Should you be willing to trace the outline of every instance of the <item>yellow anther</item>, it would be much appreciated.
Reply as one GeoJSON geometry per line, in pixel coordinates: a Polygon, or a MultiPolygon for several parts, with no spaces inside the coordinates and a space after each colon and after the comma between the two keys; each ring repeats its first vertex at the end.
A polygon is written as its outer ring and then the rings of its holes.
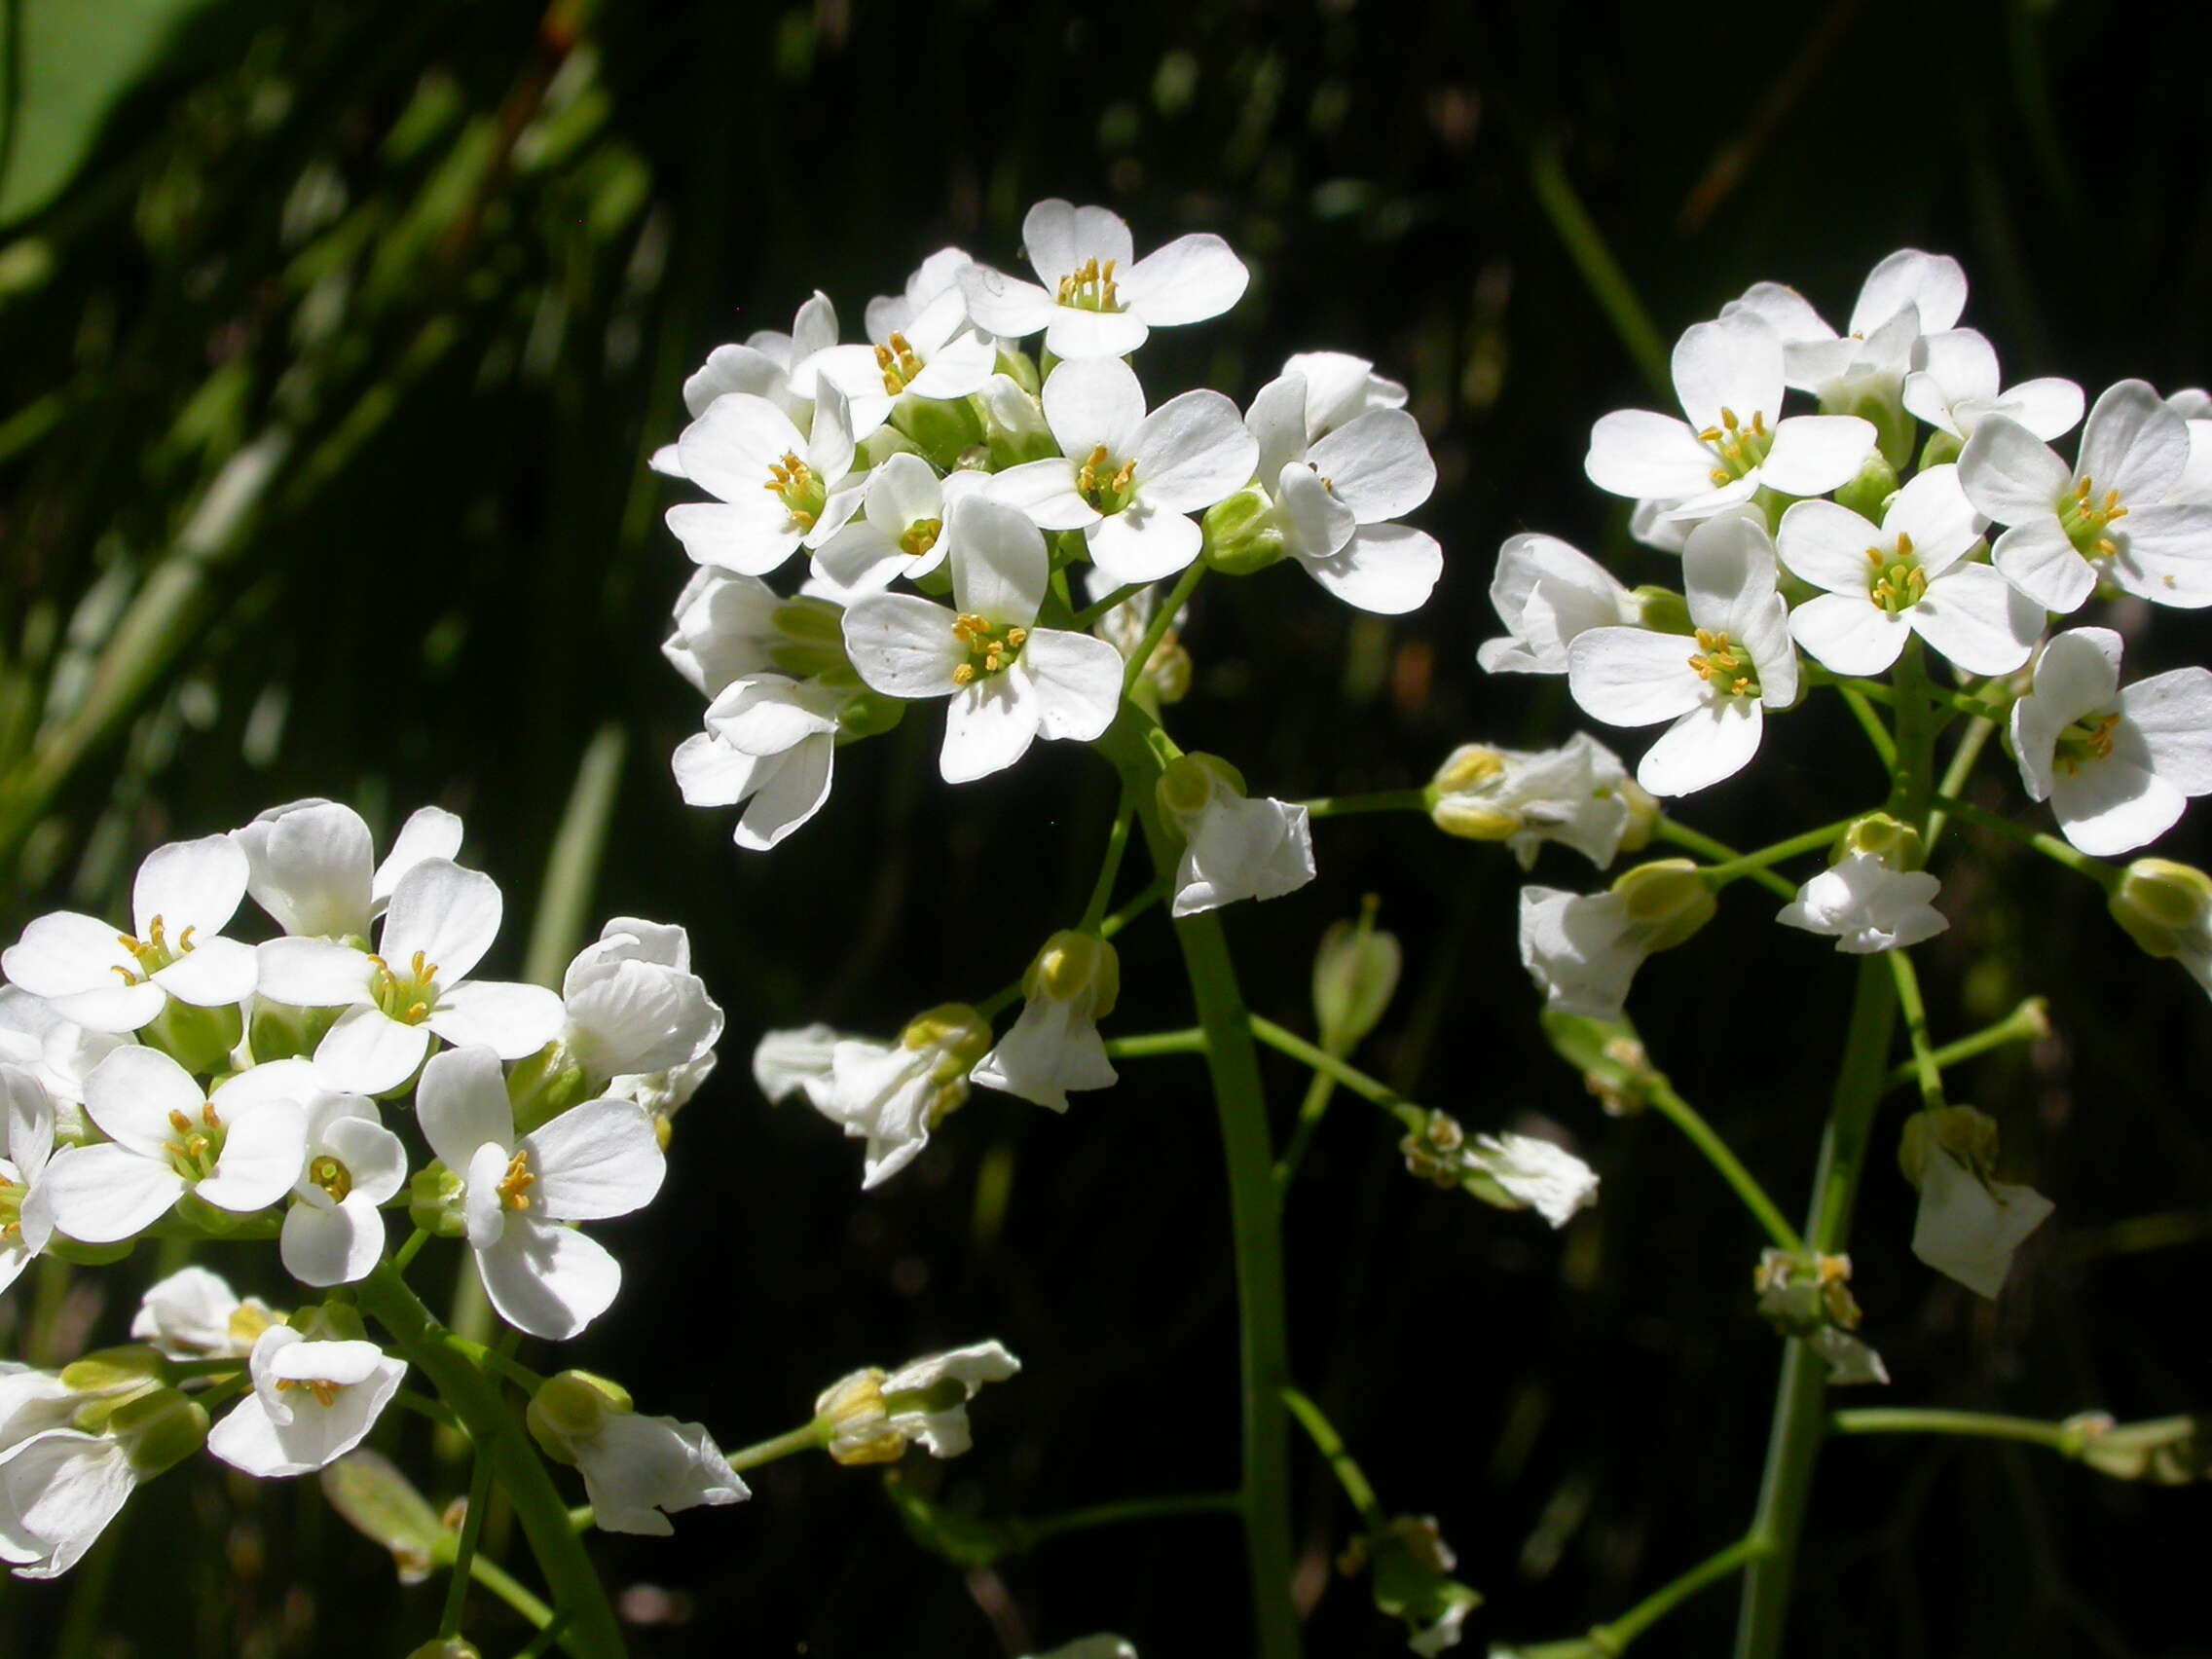
{"type": "Polygon", "coordinates": [[[902,551],[910,557],[919,558],[933,550],[941,533],[942,527],[941,519],[932,519],[914,521],[900,538],[899,545],[902,551]]]}
{"type": "Polygon", "coordinates": [[[1018,650],[1026,640],[1027,630],[1020,628],[1010,628],[1005,637],[1006,646],[1011,650],[1018,650]]]}
{"type": "Polygon", "coordinates": [[[133,986],[141,982],[139,977],[127,967],[121,964],[110,964],[111,970],[120,976],[125,985],[133,986]]]}
{"type": "Polygon", "coordinates": [[[429,1004],[419,1000],[412,1003],[403,1016],[403,1022],[410,1025],[421,1024],[429,1012],[429,1004]]]}
{"type": "Polygon", "coordinates": [[[1755,410],[1749,424],[1749,429],[1751,434],[1758,436],[1766,435],[1763,424],[1763,412],[1755,410]]]}
{"type": "Polygon", "coordinates": [[[529,1169],[527,1153],[517,1152],[513,1157],[502,1179],[496,1189],[502,1206],[518,1212],[527,1210],[530,1205],[529,1194],[536,1179],[529,1169]]]}
{"type": "Polygon", "coordinates": [[[334,1403],[341,1385],[328,1380],[316,1379],[279,1379],[276,1384],[278,1392],[300,1390],[308,1391],[319,1405],[328,1408],[334,1403]]]}
{"type": "Polygon", "coordinates": [[[412,966],[413,977],[419,984],[434,979],[438,971],[436,965],[426,963],[425,952],[418,950],[414,956],[412,966]]]}
{"type": "Polygon", "coordinates": [[[1130,487],[1137,464],[1135,458],[1130,458],[1123,463],[1113,476],[1110,487],[1116,494],[1124,492],[1130,487]]]}
{"type": "Polygon", "coordinates": [[[973,665],[963,662],[953,668],[951,677],[955,685],[965,685],[970,683],[977,678],[977,672],[973,665]]]}
{"type": "Polygon", "coordinates": [[[1869,563],[1878,570],[1882,567],[1886,556],[1879,547],[1869,546],[1864,551],[1869,563]]]}
{"type": "Polygon", "coordinates": [[[2116,555],[2119,550],[2115,541],[2108,537],[2100,537],[2094,544],[2095,549],[2098,554],[2108,557],[2116,555]]]}
{"type": "Polygon", "coordinates": [[[1731,434],[1738,429],[1740,424],[1738,418],[1731,409],[1723,406],[1720,412],[1721,424],[1731,434]]]}
{"type": "Polygon", "coordinates": [[[1719,428],[1714,426],[1710,426],[1697,433],[1699,441],[1709,444],[1718,443],[1721,439],[1722,434],[1719,428]]]}
{"type": "Polygon", "coordinates": [[[192,1130],[191,1119],[179,1109],[172,1108],[167,1115],[168,1122],[179,1134],[189,1134],[192,1130]]]}
{"type": "Polygon", "coordinates": [[[147,942],[157,951],[166,949],[164,917],[158,914],[152,918],[148,928],[147,942]]]}
{"type": "Polygon", "coordinates": [[[1723,486],[1731,482],[1731,476],[1725,469],[1716,468],[1710,470],[1709,477],[1711,482],[1717,486],[1723,486]]]}
{"type": "Polygon", "coordinates": [[[203,1103],[201,1113],[202,1123],[210,1130],[219,1129],[221,1125],[220,1119],[211,1101],[203,1103]]]}
{"type": "Polygon", "coordinates": [[[2093,488],[2093,481],[2085,475],[2078,481],[2075,493],[2078,498],[2085,503],[2090,498],[2093,488]]]}
{"type": "Polygon", "coordinates": [[[196,932],[196,926],[187,926],[180,935],[177,941],[177,949],[179,953],[189,953],[194,947],[193,937],[196,932]]]}

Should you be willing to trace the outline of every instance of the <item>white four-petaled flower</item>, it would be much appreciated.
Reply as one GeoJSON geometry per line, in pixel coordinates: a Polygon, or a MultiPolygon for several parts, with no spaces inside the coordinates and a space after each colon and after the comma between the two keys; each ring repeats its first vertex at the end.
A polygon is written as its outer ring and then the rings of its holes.
{"type": "Polygon", "coordinates": [[[397,1390],[408,1367],[368,1341],[317,1341],[287,1325],[273,1325],[256,1341],[247,1365],[253,1387],[208,1433],[207,1451],[243,1472],[263,1479],[306,1475],[326,1466],[361,1443],[397,1390]]]}
{"type": "Polygon", "coordinates": [[[1948,921],[1932,904],[1940,885],[1936,877],[1922,870],[1896,870],[1874,853],[1856,853],[1800,885],[1796,899],[1780,910],[1778,918],[1785,925],[1835,939],[1838,952],[1866,954],[1918,944],[1948,929],[1948,921]]]}

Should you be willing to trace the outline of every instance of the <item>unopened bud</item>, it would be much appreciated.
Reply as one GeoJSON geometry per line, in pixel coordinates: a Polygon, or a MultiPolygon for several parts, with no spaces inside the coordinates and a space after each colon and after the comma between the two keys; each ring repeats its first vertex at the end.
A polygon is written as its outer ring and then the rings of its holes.
{"type": "Polygon", "coordinates": [[[1611,891],[1621,898],[1645,948],[1654,952],[1684,943],[1711,919],[1717,909],[1715,898],[1692,861],[1672,859],[1646,863],[1627,870],[1612,883],[1611,891]]]}
{"type": "Polygon", "coordinates": [[[1402,950],[1395,935],[1374,927],[1375,900],[1370,897],[1358,921],[1340,920],[1325,930],[1313,962],[1311,995],[1322,1048],[1333,1053],[1347,1053],[1376,1027],[1395,991],[1402,972],[1402,950]]]}
{"type": "Polygon", "coordinates": [[[331,1506],[353,1528],[390,1552],[402,1583],[416,1584],[430,1576],[440,1545],[446,1541],[446,1531],[436,1512],[396,1465],[377,1452],[359,1449],[341,1457],[321,1470],[320,1487],[331,1506]]]}
{"type": "MultiPolygon", "coordinates": [[[[977,395],[982,415],[982,424],[993,470],[1001,470],[1058,454],[1057,446],[1036,394],[1034,380],[1027,384],[1002,374],[991,379],[977,395]]],[[[1034,366],[1021,359],[1034,376],[1034,366]]]]}
{"type": "Polygon", "coordinates": [[[321,1342],[355,1342],[368,1340],[367,1328],[358,1310],[348,1302],[330,1301],[295,1309],[285,1322],[308,1340],[321,1342]]]}
{"type": "Polygon", "coordinates": [[[827,1449],[833,1459],[847,1466],[900,1461],[907,1444],[903,1435],[890,1426],[881,1385],[887,1373],[870,1367],[846,1376],[817,1398],[816,1420],[830,1424],[832,1431],[827,1449]]]}
{"type": "Polygon", "coordinates": [[[107,1420],[107,1432],[123,1446],[133,1468],[144,1478],[155,1476],[202,1451],[209,1429],[209,1416],[200,1403],[174,1387],[162,1387],[137,1396],[117,1407],[107,1420]]]}
{"type": "Polygon", "coordinates": [[[1639,606],[1641,626],[1655,632],[1687,636],[1694,633],[1695,624],[1690,614],[1685,597],[1677,591],[1657,585],[1645,584],[1631,591],[1639,606]]]}
{"type": "Polygon", "coordinates": [[[1112,944],[1095,935],[1070,930],[1052,934],[1023,976],[1022,988],[1025,998],[1081,1004],[1094,1021],[1111,1014],[1119,998],[1119,957],[1112,944]]]}
{"type": "Polygon", "coordinates": [[[2111,915],[2147,954],[2155,957],[2200,956],[2212,951],[2212,879],[2193,866],[2149,857],[2131,862],[2107,901],[2111,915]]]}
{"type": "Polygon", "coordinates": [[[797,680],[831,673],[848,665],[843,641],[841,608],[829,601],[809,596],[800,596],[781,601],[770,617],[777,637],[766,652],[774,669],[797,680]]]}
{"type": "Polygon", "coordinates": [[[1896,422],[1885,419],[1894,404],[1873,398],[1862,405],[1823,412],[1855,415],[1873,423],[1882,436],[1881,446],[1871,453],[1858,474],[1834,493],[1836,502],[1878,526],[1882,521],[1888,501],[1899,487],[1896,466],[1909,460],[1913,425],[1908,416],[1903,424],[1903,453],[1890,454],[1896,441],[1896,422]]]}
{"type": "Polygon", "coordinates": [[[1902,872],[1918,869],[1924,861],[1925,849],[1922,834],[1916,828],[1886,813],[1875,812],[1856,820],[1846,829],[1837,845],[1837,857],[1873,856],[1892,870],[1902,872]]]}
{"type": "Polygon", "coordinates": [[[1177,756],[1163,767],[1156,785],[1158,804],[1163,817],[1186,835],[1191,822],[1209,805],[1218,792],[1226,791],[1240,796],[1246,793],[1244,779],[1235,766],[1216,755],[1195,752],[1177,756]]]}
{"type": "Polygon", "coordinates": [[[635,1409],[630,1393],[608,1379],[571,1369],[549,1379],[536,1389],[526,1412],[526,1425],[544,1453],[556,1462],[572,1465],[577,1461],[573,1445],[598,1433],[607,1417],[630,1415],[635,1409]]]}
{"type": "Polygon", "coordinates": [[[897,399],[888,420],[911,440],[925,457],[946,472],[954,469],[963,451],[985,440],[984,425],[968,399],[943,399],[907,396],[897,399]]]}
{"type": "Polygon", "coordinates": [[[1285,552],[1284,535],[1275,519],[1273,502],[1256,482],[1216,503],[1203,514],[1201,558],[1211,567],[1229,574],[1249,574],[1279,561],[1285,552]]]}
{"type": "Polygon", "coordinates": [[[839,709],[837,739],[840,743],[885,734],[899,725],[908,705],[905,700],[884,696],[870,691],[862,691],[850,697],[839,709]]]}
{"type": "Polygon", "coordinates": [[[1521,815],[1485,798],[1483,792],[1505,774],[1505,759],[1496,750],[1478,745],[1463,745],[1453,751],[1434,776],[1426,792],[1432,823],[1447,833],[1483,842],[1505,841],[1525,828],[1521,815]]]}
{"type": "Polygon", "coordinates": [[[436,1161],[415,1173],[410,1182],[408,1210],[411,1224],[440,1237],[461,1237],[467,1231],[463,1208],[464,1179],[436,1161]]]}
{"type": "Polygon", "coordinates": [[[61,1384],[74,1392],[91,1395],[107,1395],[127,1391],[160,1380],[164,1376],[166,1362],[155,1348],[147,1345],[135,1344],[95,1350],[63,1367],[57,1377],[61,1384]]]}

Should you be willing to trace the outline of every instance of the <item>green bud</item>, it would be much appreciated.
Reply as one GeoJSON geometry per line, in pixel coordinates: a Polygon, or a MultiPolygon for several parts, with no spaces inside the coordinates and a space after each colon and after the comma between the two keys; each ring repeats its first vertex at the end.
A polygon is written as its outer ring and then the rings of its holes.
{"type": "Polygon", "coordinates": [[[1955,462],[1963,451],[1963,441],[1950,433],[1938,430],[1931,432],[1922,450],[1918,470],[1925,471],[1932,467],[1955,462]]]}
{"type": "Polygon", "coordinates": [[[1850,856],[1874,856],[1890,868],[1900,872],[1918,869],[1924,861],[1925,851],[1923,838],[1918,829],[1879,811],[1863,816],[1850,825],[1839,839],[1831,862],[1850,856]]]}
{"type": "Polygon", "coordinates": [[[166,1360],[149,1345],[135,1344],[100,1349],[84,1355],[61,1369],[57,1377],[62,1385],[78,1393],[104,1394],[138,1388],[142,1384],[160,1382],[166,1373],[166,1360]]]}
{"type": "Polygon", "coordinates": [[[107,1432],[123,1446],[133,1468],[143,1477],[154,1477],[203,1450],[209,1428],[209,1416],[199,1402],[173,1387],[161,1387],[136,1396],[118,1406],[108,1419],[107,1432]]]}
{"type": "Polygon", "coordinates": [[[408,1212],[413,1225],[441,1237],[462,1237],[467,1232],[462,1208],[464,1179],[439,1161],[434,1161],[414,1174],[410,1181],[408,1212]]]}
{"type": "Polygon", "coordinates": [[[1214,755],[1196,752],[1177,756],[1165,764],[1155,786],[1160,812],[1180,832],[1187,833],[1189,821],[1204,810],[1219,791],[1227,791],[1240,796],[1247,793],[1242,775],[1228,761],[1214,755]]]}
{"type": "Polygon", "coordinates": [[[1035,957],[1022,978],[1023,996],[1067,1003],[1082,1003],[1094,1020],[1110,1014],[1119,998],[1118,954],[1111,943],[1094,935],[1069,929],[1052,935],[1035,957]]]}
{"type": "Polygon", "coordinates": [[[1331,924],[1322,937],[1312,967],[1311,997],[1322,1048],[1333,1053],[1347,1053],[1376,1027],[1391,1000],[1402,973],[1402,950],[1395,935],[1373,926],[1378,902],[1370,895],[1357,921],[1341,920],[1331,924]]]}
{"type": "Polygon", "coordinates": [[[857,446],[853,470],[857,475],[872,470],[897,454],[921,454],[915,442],[895,426],[888,424],[879,427],[857,446]]]}
{"type": "Polygon", "coordinates": [[[2149,857],[2132,862],[2108,899],[2108,908],[2115,921],[2151,956],[2160,958],[2188,955],[2202,957],[2212,949],[2212,877],[2192,866],[2149,857]]]}
{"type": "MultiPolygon", "coordinates": [[[[1870,456],[1856,476],[1833,493],[1837,503],[1877,525],[1881,524],[1887,503],[1899,487],[1896,467],[1910,458],[1910,424],[1908,420],[1905,437],[1905,451],[1893,461],[1887,455],[1887,441],[1870,456]]],[[[1854,409],[1840,412],[1864,415],[1863,411],[1854,409]]]]}
{"type": "Polygon", "coordinates": [[[1453,751],[1424,791],[1432,823],[1449,834],[1482,842],[1503,842],[1521,831],[1525,826],[1521,815],[1481,798],[1484,789],[1505,773],[1505,760],[1495,750],[1469,744],[1453,751]]]}
{"type": "Polygon", "coordinates": [[[1041,394],[1042,380],[1037,362],[1025,352],[1001,343],[993,371],[1012,380],[1025,392],[1033,396],[1041,394]]]}
{"type": "Polygon", "coordinates": [[[55,1233],[42,1253],[73,1265],[89,1267],[109,1266],[128,1258],[135,1247],[136,1239],[108,1244],[88,1245],[55,1233]]]}
{"type": "MultiPolygon", "coordinates": [[[[1901,386],[1894,382],[1886,386],[1867,387],[1862,382],[1854,391],[1821,400],[1821,414],[1831,416],[1854,416],[1867,421],[1875,427],[1877,438],[1876,458],[1891,474],[1890,492],[1896,489],[1896,470],[1910,461],[1919,425],[1901,404],[1901,386]]],[[[1879,512],[1868,513],[1852,502],[1844,503],[1879,524],[1879,512]]],[[[1845,500],[1844,492],[1837,492],[1837,499],[1845,500]]]]}
{"type": "Polygon", "coordinates": [[[1273,504],[1256,482],[1208,508],[1201,518],[1203,538],[1200,557],[1211,567],[1230,574],[1249,574],[1279,561],[1284,555],[1284,535],[1275,520],[1273,504]]]}
{"type": "Polygon", "coordinates": [[[1689,860],[1668,859],[1636,866],[1615,879],[1610,890],[1621,898],[1647,949],[1657,951],[1678,946],[1702,928],[1717,910],[1716,901],[1695,865],[1689,860]]]}
{"type": "Polygon", "coordinates": [[[1035,390],[1010,380],[993,378],[972,401],[980,418],[991,470],[996,471],[1059,454],[1035,390]]]}
{"type": "Polygon", "coordinates": [[[313,1010],[274,1003],[257,998],[247,1029],[252,1054],[258,1063],[280,1058],[311,1056],[343,1009],[313,1010]]]}
{"type": "Polygon", "coordinates": [[[588,1096],[592,1089],[592,1081],[562,1043],[555,1041],[516,1064],[508,1074],[507,1089],[516,1128],[524,1133],[544,1124],[588,1096]]]}
{"type": "Polygon", "coordinates": [[[577,1461],[574,1445],[597,1434],[608,1415],[627,1416],[635,1410],[631,1394],[610,1380],[578,1370],[568,1370],[549,1379],[536,1389],[526,1412],[526,1425],[544,1453],[556,1462],[572,1465],[577,1461]]]}
{"type": "Polygon", "coordinates": [[[835,741],[843,743],[885,734],[897,727],[903,718],[907,705],[906,701],[864,690],[844,703],[838,713],[839,727],[835,741]]]}
{"type": "MultiPolygon", "coordinates": [[[[429,1577],[447,1532],[435,1511],[396,1465],[378,1453],[363,1449],[349,1454],[322,1469],[319,1484],[332,1508],[355,1530],[392,1554],[403,1583],[416,1583],[429,1577]]],[[[421,1651],[438,1651],[436,1643],[421,1651]]]]}
{"type": "Polygon", "coordinates": [[[285,1322],[308,1340],[321,1342],[352,1342],[368,1340],[366,1327],[357,1309],[349,1303],[334,1300],[310,1305],[294,1310],[285,1322]]]}
{"type": "Polygon", "coordinates": [[[963,452],[985,439],[984,424],[968,398],[951,400],[903,396],[894,403],[889,423],[912,440],[926,458],[944,472],[955,468],[963,452]]]}
{"type": "Polygon", "coordinates": [[[1482,1604],[1480,1593],[1449,1576],[1456,1563],[1433,1517],[1398,1516],[1382,1532],[1370,1534],[1365,1543],[1371,1560],[1372,1593],[1379,1612],[1404,1620],[1418,1651],[1438,1651],[1456,1642],[1458,1630],[1467,1612],[1482,1604]]]}
{"type": "Polygon", "coordinates": [[[1582,1075],[1586,1086],[1609,1115],[1627,1117],[1645,1108],[1652,1086],[1661,1080],[1632,1023],[1626,1019],[1603,1020],[1547,1009],[1538,1015],[1543,1034],[1556,1053],[1582,1075]]]}
{"type": "Polygon", "coordinates": [[[1639,605],[1641,626],[1653,631],[1687,636],[1694,634],[1695,626],[1683,595],[1666,587],[1646,584],[1631,591],[1639,605]]]}
{"type": "Polygon", "coordinates": [[[199,1076],[230,1069],[230,1055],[244,1033],[239,1007],[196,1008],[172,997],[167,1000],[160,1014],[137,1034],[142,1042],[170,1055],[187,1071],[199,1076]]]}
{"type": "Polygon", "coordinates": [[[772,612],[772,623],[780,639],[767,652],[776,670],[800,681],[848,666],[843,641],[841,608],[826,600],[803,596],[782,601],[772,612]]]}

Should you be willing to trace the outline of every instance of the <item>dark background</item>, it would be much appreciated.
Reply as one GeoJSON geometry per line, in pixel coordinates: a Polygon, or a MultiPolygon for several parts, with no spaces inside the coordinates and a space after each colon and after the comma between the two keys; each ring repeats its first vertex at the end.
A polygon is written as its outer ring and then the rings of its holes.
{"type": "MultiPolygon", "coordinates": [[[[1629,581],[1669,579],[1580,472],[1589,423],[1653,399],[1530,190],[1538,157],[1555,156],[1667,340],[1757,278],[1791,280],[1840,322],[1866,268],[1899,244],[1958,254],[2009,376],[2204,382],[2212,217],[2200,14],[2114,4],[1811,5],[875,6],[356,4],[195,6],[58,201],[0,238],[1,837],[8,932],[55,904],[119,907],[141,852],[307,793],[353,800],[386,831],[422,800],[455,807],[511,908],[496,970],[517,972],[539,871],[581,751],[607,720],[631,739],[594,911],[682,920],[729,1021],[721,1071],[679,1120],[668,1191],[647,1214],[601,1230],[630,1272],[619,1307],[563,1354],[736,1444],[783,1430],[844,1370],[997,1335],[1026,1367],[976,1407],[977,1451],[905,1478],[993,1516],[1233,1482],[1234,1302],[1218,1145],[1196,1063],[1141,1060],[1062,1119],[982,1092],[902,1177],[863,1198],[857,1150],[803,1107],[768,1110],[745,1075],[759,1031],[817,1018],[882,1034],[932,1002],[987,994],[1082,905],[1113,801],[1108,768],[1065,745],[958,793],[935,779],[935,715],[842,755],[830,809],[773,856],[735,854],[727,815],[682,809],[665,765],[700,706],[655,653],[687,564],[658,515],[681,492],[641,465],[682,421],[677,385],[714,344],[777,326],[819,285],[846,321],[944,241],[1012,268],[1021,210],[1047,194],[1112,203],[1147,247],[1198,227],[1223,233],[1256,273],[1236,313],[1147,346],[1148,390],[1212,384],[1242,400],[1295,349],[1353,350],[1408,382],[1442,475],[1419,520],[1448,550],[1429,607],[1391,623],[1350,613],[1288,570],[1206,586],[1188,633],[1198,685],[1170,727],[1282,797],[1419,784],[1456,742],[1558,742],[1578,724],[1558,682],[1489,682],[1473,666],[1497,541],[1535,527],[1609,555],[1629,581]],[[150,672],[83,681],[132,596],[150,672]],[[277,458],[240,501],[240,452],[277,458]]],[[[1434,1512],[1488,1603],[1461,1651],[1584,1630],[1737,1535],[1756,1486],[1777,1346],[1749,1309],[1755,1229],[1664,1123],[1607,1120],[1539,1042],[1514,940],[1509,859],[1393,817],[1320,825],[1312,888],[1226,917],[1256,1009],[1306,1029],[1306,966],[1319,930],[1374,891],[1407,949],[1407,984],[1361,1062],[1478,1128],[1552,1122],[1604,1172],[1604,1202],[1562,1233],[1410,1182],[1383,1119],[1340,1099],[1289,1205],[1294,1361],[1394,1511],[1434,1512]]],[[[1865,1182],[1854,1280],[1899,1402],[2142,1418],[2204,1407],[2206,1004],[2180,969],[2136,954],[2084,885],[2005,844],[1954,836],[1948,933],[1922,954],[1939,1037],[2047,993],[2058,1036],[1958,1073],[1954,1089],[2004,1123],[2009,1170],[2059,1201],[1995,1306],[1910,1259],[1911,1197],[1881,1143],[1865,1182]]],[[[638,1587],[638,1653],[994,1654],[1119,1629],[1150,1659],[1244,1650],[1241,1549],[1229,1521],[1182,1520],[1072,1536],[972,1578],[909,1544],[874,1475],[811,1458],[761,1470],[749,1506],[682,1516],[674,1541],[594,1538],[610,1585],[638,1587]]],[[[2206,1493],[2121,1486],[2030,1449],[1905,1439],[1833,1444],[1823,1456],[1792,1655],[2201,1654],[2206,1493]]],[[[433,1627],[437,1587],[410,1591],[302,1485],[233,1482],[204,1460],[146,1491],[79,1583],[0,1591],[0,1650],[154,1654],[397,1654],[433,1627]]],[[[1791,1211],[1802,1204],[1851,972],[1746,883],[1694,946],[1649,971],[1631,1004],[1656,1055],[1791,1211]]],[[[1870,803],[1881,779],[1841,711],[1819,703],[1776,727],[1758,767],[1692,802],[1691,823],[1753,844],[1870,803]]],[[[1298,1530],[1312,1652],[1382,1655],[1404,1639],[1329,1568],[1348,1522],[1328,1476],[1301,1454],[1298,1530]]],[[[1171,944],[1156,921],[1124,935],[1122,1032],[1189,1022],[1171,944]]],[[[1722,1649],[1734,1595],[1716,1590],[1643,1639],[1652,1659],[1722,1649]]],[[[71,1315],[112,1342],[152,1261],[83,1279],[71,1315]]],[[[2203,656],[2198,619],[2132,619],[2131,672],[2203,656]]],[[[404,1454],[440,1502],[460,1489],[408,1421],[404,1454]]],[[[274,1257],[238,1248],[208,1260],[278,1297],[274,1257]]],[[[1992,749],[1985,798],[2040,825],[1992,749]]],[[[477,1629],[489,1652],[524,1639],[488,1601],[477,1629]]],[[[1536,879],[1594,886],[1588,867],[1552,851],[1536,879]]],[[[1304,1078],[1270,1062],[1280,1123],[1304,1078]]],[[[2157,851],[2202,859],[2193,825],[2157,851]]]]}

